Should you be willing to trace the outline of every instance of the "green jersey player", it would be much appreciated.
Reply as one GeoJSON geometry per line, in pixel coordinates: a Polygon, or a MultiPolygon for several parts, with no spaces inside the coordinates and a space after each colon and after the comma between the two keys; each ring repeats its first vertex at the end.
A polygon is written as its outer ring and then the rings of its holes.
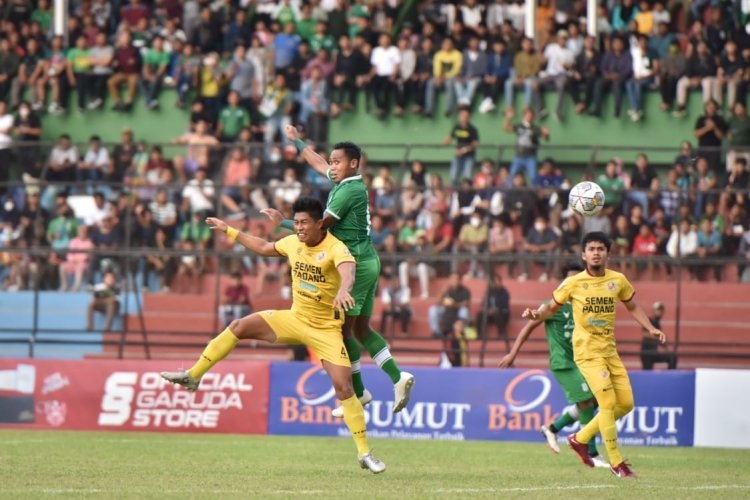
{"type": "MultiPolygon", "coordinates": [[[[555,315],[545,321],[545,329],[550,355],[550,370],[564,391],[566,399],[571,405],[563,411],[559,418],[549,426],[542,424],[540,431],[547,441],[549,447],[555,454],[560,452],[557,441],[557,433],[563,428],[578,420],[585,426],[594,416],[596,401],[574,361],[572,341],[574,326],[571,303],[565,303],[555,315]]],[[[516,339],[511,350],[500,362],[499,368],[508,368],[512,365],[522,346],[534,330],[541,324],[541,320],[531,320],[523,328],[516,339]]],[[[609,467],[608,463],[599,456],[594,439],[589,441],[589,453],[597,467],[609,467]]],[[[572,264],[565,267],[565,277],[580,273],[584,269],[579,264],[572,264]]]]}
{"type": "MultiPolygon", "coordinates": [[[[393,358],[383,337],[370,327],[370,318],[372,314],[380,273],[380,260],[370,238],[370,222],[369,199],[367,189],[359,172],[361,156],[361,148],[350,142],[342,142],[334,145],[328,161],[323,158],[299,138],[296,128],[287,124],[285,131],[287,138],[295,143],[306,162],[320,174],[325,176],[335,184],[329,195],[322,224],[324,229],[330,228],[331,233],[343,242],[356,260],[356,270],[355,283],[351,293],[356,305],[347,311],[343,331],[346,346],[352,366],[352,375],[354,390],[364,406],[373,398],[364,388],[360,368],[360,342],[382,370],[388,374],[394,385],[395,398],[393,412],[398,412],[407,406],[415,378],[409,373],[401,371],[393,358]]],[[[277,224],[285,225],[280,212],[271,209],[261,211],[277,224]]],[[[337,407],[333,415],[343,416],[337,407]]]]}

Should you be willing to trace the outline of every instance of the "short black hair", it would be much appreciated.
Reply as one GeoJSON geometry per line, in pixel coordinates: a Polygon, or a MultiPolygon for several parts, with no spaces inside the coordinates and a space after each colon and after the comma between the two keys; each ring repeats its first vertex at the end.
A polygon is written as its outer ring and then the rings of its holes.
{"type": "Polygon", "coordinates": [[[578,262],[569,262],[564,266],[562,270],[563,274],[563,278],[565,278],[566,277],[568,273],[575,271],[576,272],[580,272],[584,271],[584,269],[583,265],[578,262]]]}
{"type": "Polygon", "coordinates": [[[300,197],[293,203],[292,210],[294,214],[305,212],[304,213],[309,213],[315,221],[322,219],[323,215],[323,206],[319,200],[311,197],[300,197]]]}
{"type": "Polygon", "coordinates": [[[346,157],[350,160],[357,160],[358,164],[361,160],[362,152],[360,147],[354,143],[350,141],[337,142],[333,147],[333,150],[343,150],[346,157]]]}
{"type": "Polygon", "coordinates": [[[604,244],[608,252],[610,251],[612,243],[608,236],[603,232],[597,231],[587,233],[583,238],[582,243],[582,249],[585,251],[587,244],[591,242],[596,242],[604,244]]]}

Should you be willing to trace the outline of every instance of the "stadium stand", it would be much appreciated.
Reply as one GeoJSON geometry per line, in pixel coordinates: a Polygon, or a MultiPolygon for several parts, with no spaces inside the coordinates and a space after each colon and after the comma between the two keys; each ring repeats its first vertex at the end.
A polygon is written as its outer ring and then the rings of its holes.
{"type": "MultiPolygon", "coordinates": [[[[740,326],[748,318],[737,302],[750,278],[750,224],[748,208],[750,125],[744,106],[750,74],[747,14],[731,4],[642,2],[638,6],[602,5],[595,38],[586,36],[583,2],[537,8],[536,40],[523,39],[523,10],[507,2],[377,2],[359,1],[224,2],[163,0],[71,1],[66,37],[53,36],[51,5],[45,1],[14,0],[3,7],[0,42],[0,299],[2,311],[38,311],[3,327],[3,342],[21,354],[27,334],[43,344],[58,328],[70,342],[96,342],[95,346],[47,344],[34,355],[144,356],[147,338],[151,355],[180,357],[186,352],[176,344],[198,345],[219,328],[216,309],[230,271],[246,275],[255,309],[283,305],[285,270],[273,262],[245,257],[200,224],[206,214],[217,214],[241,228],[275,239],[280,236],[258,212],[272,206],[286,213],[299,195],[325,196],[328,188],[301,160],[281,132],[284,124],[294,124],[320,152],[341,138],[360,142],[366,151],[375,240],[387,270],[412,291],[413,336],[391,340],[408,362],[434,364],[443,340],[432,337],[426,313],[451,270],[469,272],[475,314],[491,273],[501,272],[511,293],[511,336],[519,330],[518,311],[547,296],[561,263],[574,256],[581,231],[603,229],[614,237],[615,268],[632,275],[647,302],[659,300],[668,305],[667,328],[674,326],[677,303],[672,290],[680,288],[681,366],[731,364],[749,351],[740,326]],[[101,338],[81,332],[92,288],[106,271],[115,271],[129,294],[127,309],[101,338]],[[582,178],[598,181],[608,195],[604,216],[582,220],[567,208],[567,189],[582,178]],[[540,240],[553,244],[546,270],[525,257],[540,240]],[[467,109],[479,143],[458,154],[470,127],[457,122],[457,111],[467,109]],[[450,180],[449,165],[456,156],[469,177],[450,180]],[[433,257],[411,262],[409,256],[435,253],[433,257]],[[468,248],[481,257],[469,263],[468,248]],[[710,302],[700,298],[710,286],[710,302]]],[[[472,341],[471,364],[496,363],[505,341],[472,341]]],[[[633,360],[641,333],[624,323],[622,337],[633,360]]],[[[262,349],[246,355],[287,357],[286,350],[262,349]]]]}

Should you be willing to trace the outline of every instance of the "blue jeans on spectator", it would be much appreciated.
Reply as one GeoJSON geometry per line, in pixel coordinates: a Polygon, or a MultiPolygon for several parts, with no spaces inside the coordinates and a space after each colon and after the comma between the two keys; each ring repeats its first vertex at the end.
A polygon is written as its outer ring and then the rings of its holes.
{"type": "MultiPolygon", "coordinates": [[[[514,98],[516,77],[512,74],[505,82],[504,96],[507,108],[513,108],[515,105],[514,98]]],[[[526,78],[523,83],[524,89],[524,107],[532,107],[532,94],[533,92],[532,85],[535,79],[531,78],[526,78]]]]}
{"type": "Polygon", "coordinates": [[[638,204],[642,207],[644,216],[649,214],[649,201],[647,191],[627,191],[625,198],[625,203],[624,212],[628,215],[631,204],[638,204]]]}
{"type": "MultiPolygon", "coordinates": [[[[436,83],[434,78],[432,78],[427,81],[425,89],[425,100],[424,113],[429,115],[433,113],[434,109],[434,105],[436,88],[436,83]]],[[[445,88],[445,113],[448,114],[452,113],[455,106],[454,79],[445,79],[442,88],[445,88]]]]}
{"type": "Polygon", "coordinates": [[[453,187],[457,187],[462,179],[472,179],[472,171],[475,163],[475,159],[473,155],[457,155],[452,159],[450,170],[450,178],[453,187]]]}
{"type": "Polygon", "coordinates": [[[523,157],[517,156],[511,161],[510,172],[510,176],[511,180],[519,171],[525,171],[526,180],[527,186],[531,186],[537,174],[537,158],[534,156],[523,157]]]}
{"type": "Polygon", "coordinates": [[[184,105],[188,100],[189,94],[192,89],[192,77],[189,73],[181,72],[177,81],[176,89],[178,96],[178,102],[184,105]]]}
{"type": "Polygon", "coordinates": [[[140,82],[140,90],[148,106],[158,103],[158,98],[162,83],[163,79],[162,77],[157,77],[152,81],[146,80],[145,78],[141,78],[140,82]]]}
{"type": "Polygon", "coordinates": [[[266,156],[269,156],[277,132],[279,131],[284,145],[291,145],[283,131],[286,125],[292,123],[291,117],[279,113],[269,118],[265,123],[264,141],[265,143],[265,152],[266,156]]]}
{"type": "Polygon", "coordinates": [[[643,107],[643,88],[649,86],[652,82],[652,78],[645,78],[641,79],[631,79],[626,82],[625,86],[631,109],[635,111],[642,111],[643,107]]]}
{"type": "Polygon", "coordinates": [[[481,81],[479,78],[464,78],[463,81],[455,80],[453,84],[456,100],[461,107],[463,105],[470,106],[477,88],[481,81]]]}

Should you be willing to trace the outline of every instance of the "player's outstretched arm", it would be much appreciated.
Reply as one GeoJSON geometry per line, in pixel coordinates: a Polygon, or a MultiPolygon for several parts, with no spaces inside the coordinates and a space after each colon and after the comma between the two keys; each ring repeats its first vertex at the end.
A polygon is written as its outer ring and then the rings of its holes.
{"type": "Polygon", "coordinates": [[[212,217],[208,217],[205,222],[214,230],[225,233],[231,239],[239,243],[249,250],[259,255],[272,257],[275,256],[282,256],[276,250],[274,243],[239,231],[229,226],[223,221],[217,218],[212,217]]]}
{"type": "Polygon", "coordinates": [[[353,262],[342,262],[337,266],[337,270],[341,278],[341,284],[333,303],[334,308],[346,311],[354,307],[355,301],[350,294],[354,284],[355,278],[356,264],[353,262]]]}
{"type": "Polygon", "coordinates": [[[525,319],[545,321],[557,313],[561,306],[561,305],[554,301],[543,304],[537,309],[533,309],[529,308],[525,309],[521,316],[525,319]]]}
{"type": "Polygon", "coordinates": [[[628,301],[623,303],[634,319],[648,332],[650,336],[659,340],[663,345],[666,341],[666,335],[660,330],[653,325],[643,309],[633,300],[628,301]]]}
{"type": "Polygon", "coordinates": [[[297,129],[292,125],[285,125],[285,133],[288,139],[293,142],[307,163],[320,175],[327,176],[328,166],[327,161],[313,150],[314,149],[300,139],[297,129]]]}
{"type": "Polygon", "coordinates": [[[499,368],[507,368],[511,367],[522,346],[531,334],[543,321],[537,319],[527,322],[519,333],[509,353],[502,358],[499,364],[499,368]]]}

